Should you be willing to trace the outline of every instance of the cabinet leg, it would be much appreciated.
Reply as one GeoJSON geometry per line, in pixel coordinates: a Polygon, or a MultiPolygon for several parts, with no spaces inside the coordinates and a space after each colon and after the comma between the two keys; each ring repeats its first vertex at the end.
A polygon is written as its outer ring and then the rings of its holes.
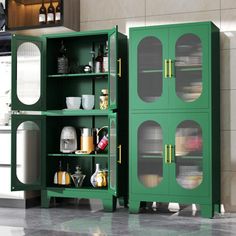
{"type": "Polygon", "coordinates": [[[129,212],[132,213],[139,213],[140,203],[140,201],[134,201],[130,200],[129,203],[129,212]]]}
{"type": "Polygon", "coordinates": [[[51,197],[50,197],[47,195],[47,191],[46,190],[42,190],[41,193],[41,207],[44,208],[49,208],[50,202],[51,197]]]}
{"type": "Polygon", "coordinates": [[[118,198],[119,204],[119,205],[127,208],[128,206],[128,198],[129,197],[126,196],[118,198]]]}
{"type": "Polygon", "coordinates": [[[208,205],[200,205],[201,212],[201,216],[205,218],[213,218],[214,214],[214,208],[212,204],[208,205]]]}
{"type": "Polygon", "coordinates": [[[221,213],[221,204],[214,204],[214,212],[221,213]]]}
{"type": "Polygon", "coordinates": [[[112,197],[111,199],[102,199],[104,211],[109,212],[113,212],[116,208],[116,206],[117,198],[113,196],[112,197]]]}

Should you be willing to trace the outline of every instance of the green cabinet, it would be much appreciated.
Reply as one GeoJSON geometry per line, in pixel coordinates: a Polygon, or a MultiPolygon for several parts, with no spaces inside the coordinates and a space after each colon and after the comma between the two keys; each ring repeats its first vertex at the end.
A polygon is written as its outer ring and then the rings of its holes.
{"type": "MultiPolygon", "coordinates": [[[[127,106],[122,106],[122,98],[118,96],[121,88],[123,96],[127,96],[127,79],[126,75],[127,37],[118,32],[117,27],[110,30],[106,30],[45,35],[40,37],[19,36],[13,35],[13,54],[12,99],[12,109],[14,113],[12,120],[13,127],[12,134],[12,145],[13,149],[12,156],[12,190],[24,190],[37,189],[41,190],[41,201],[43,207],[49,207],[50,197],[93,198],[101,199],[105,210],[115,210],[117,197],[122,198],[127,205],[128,186],[121,183],[127,174],[121,170],[127,169],[127,148],[124,148],[126,140],[119,136],[119,126],[127,130],[127,106]],[[67,153],[60,151],[60,140],[62,128],[70,125],[75,128],[77,136],[77,150],[81,149],[81,129],[88,128],[95,131],[105,127],[108,134],[108,145],[104,151],[98,153],[94,152],[90,153],[76,154],[75,152],[67,153]],[[20,181],[17,172],[17,161],[19,157],[17,152],[19,144],[18,131],[22,125],[28,129],[36,129],[38,136],[38,148],[35,153],[38,169],[34,166],[30,171],[39,174],[31,181],[20,181]],[[70,174],[75,173],[75,168],[78,164],[81,168],[82,172],[86,176],[81,187],[77,188],[71,179],[68,185],[55,183],[55,175],[59,170],[66,171],[69,165],[70,174]],[[84,94],[93,94],[95,99],[94,108],[90,110],[80,109],[67,109],[66,104],[66,97],[80,97],[84,94]],[[98,49],[104,47],[107,51],[108,59],[108,69],[97,71],[92,70],[89,74],[84,72],[84,67],[92,61],[93,55],[97,55],[98,49]],[[69,72],[65,74],[57,74],[57,59],[62,42],[66,46],[69,65],[69,72]],[[101,169],[107,169],[106,186],[94,188],[89,180],[95,171],[96,164],[99,164],[101,169]],[[108,109],[100,109],[100,96],[103,89],[108,89],[108,109]]],[[[93,137],[94,147],[104,134],[100,131],[99,136],[94,133],[93,137]]],[[[31,164],[31,159],[26,161],[31,164]]]]}
{"type": "Polygon", "coordinates": [[[129,107],[129,202],[130,213],[139,212],[140,202],[144,201],[171,202],[200,204],[202,215],[208,217],[213,217],[215,207],[219,210],[220,202],[220,162],[219,85],[219,30],[209,22],[160,26],[141,27],[130,29],[129,66],[129,92],[130,96],[129,107]]]}

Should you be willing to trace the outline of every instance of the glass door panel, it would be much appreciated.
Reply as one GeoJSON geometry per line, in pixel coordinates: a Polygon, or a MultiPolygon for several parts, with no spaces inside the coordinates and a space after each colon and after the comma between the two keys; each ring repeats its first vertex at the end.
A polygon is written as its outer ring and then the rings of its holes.
{"type": "Polygon", "coordinates": [[[147,188],[152,188],[158,186],[161,182],[163,178],[163,136],[161,126],[157,122],[153,121],[144,121],[140,126],[138,130],[138,174],[139,181],[147,188]]]}
{"type": "Polygon", "coordinates": [[[109,65],[110,69],[109,78],[110,78],[109,83],[109,105],[110,109],[116,109],[117,107],[117,78],[118,80],[117,73],[117,32],[117,28],[115,28],[115,30],[109,36],[109,65]]]}
{"type": "Polygon", "coordinates": [[[176,43],[175,50],[176,59],[175,63],[176,77],[176,85],[175,89],[176,91],[176,95],[181,99],[186,102],[192,102],[196,100],[201,96],[203,84],[202,83],[202,43],[199,37],[193,34],[186,34],[179,38],[176,43]]]}
{"type": "Polygon", "coordinates": [[[45,148],[43,143],[45,139],[45,134],[44,130],[45,122],[45,116],[29,115],[12,115],[12,141],[11,143],[12,147],[11,178],[11,187],[12,191],[25,190],[37,190],[41,189],[42,185],[42,161],[44,157],[44,152],[45,148]]]}
{"type": "Polygon", "coordinates": [[[209,91],[210,93],[209,80],[210,72],[209,49],[210,46],[209,41],[208,25],[202,26],[194,25],[183,27],[171,28],[169,32],[169,58],[171,62],[170,66],[171,72],[171,77],[169,80],[169,108],[181,108],[185,109],[204,108],[209,108],[209,91]]]}
{"type": "Polygon", "coordinates": [[[175,151],[176,173],[176,177],[178,184],[184,188],[189,189],[193,189],[197,187],[202,183],[203,177],[203,149],[202,134],[202,130],[199,124],[194,121],[187,120],[180,123],[177,127],[175,137],[175,151]]]}
{"type": "Polygon", "coordinates": [[[117,128],[116,113],[109,115],[109,121],[110,125],[109,130],[109,148],[110,164],[109,162],[110,168],[110,174],[109,172],[110,180],[110,189],[115,193],[117,189],[117,128]]]}
{"type": "Polygon", "coordinates": [[[163,54],[163,50],[161,41],[157,38],[152,36],[150,37],[146,37],[139,42],[138,49],[138,94],[141,99],[146,102],[153,102],[157,100],[161,97],[163,89],[163,79],[162,81],[163,73],[162,62],[163,54]]]}
{"type": "Polygon", "coordinates": [[[22,110],[39,111],[45,109],[45,99],[43,99],[45,91],[45,80],[43,79],[44,75],[44,68],[45,60],[43,60],[44,55],[43,54],[43,39],[37,37],[18,35],[14,35],[12,38],[12,110],[22,110]]]}

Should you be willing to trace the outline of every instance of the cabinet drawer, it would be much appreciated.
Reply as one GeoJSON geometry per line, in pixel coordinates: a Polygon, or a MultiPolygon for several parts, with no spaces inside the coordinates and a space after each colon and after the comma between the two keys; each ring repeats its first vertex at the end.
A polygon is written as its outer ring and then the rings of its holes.
{"type": "Polygon", "coordinates": [[[8,131],[0,131],[0,164],[11,164],[11,132],[10,130],[8,131]]]}
{"type": "Polygon", "coordinates": [[[20,191],[11,192],[11,167],[9,166],[1,166],[0,164],[0,198],[12,198],[23,199],[24,197],[24,192],[20,191]]]}

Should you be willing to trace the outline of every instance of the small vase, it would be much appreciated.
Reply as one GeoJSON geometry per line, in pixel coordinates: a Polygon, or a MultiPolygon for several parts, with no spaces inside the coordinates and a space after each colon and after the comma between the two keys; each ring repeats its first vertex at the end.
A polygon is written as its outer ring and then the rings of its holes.
{"type": "Polygon", "coordinates": [[[90,181],[93,187],[97,187],[97,176],[100,171],[101,171],[100,168],[100,164],[97,163],[96,165],[96,169],[93,175],[91,176],[90,181]]]}

